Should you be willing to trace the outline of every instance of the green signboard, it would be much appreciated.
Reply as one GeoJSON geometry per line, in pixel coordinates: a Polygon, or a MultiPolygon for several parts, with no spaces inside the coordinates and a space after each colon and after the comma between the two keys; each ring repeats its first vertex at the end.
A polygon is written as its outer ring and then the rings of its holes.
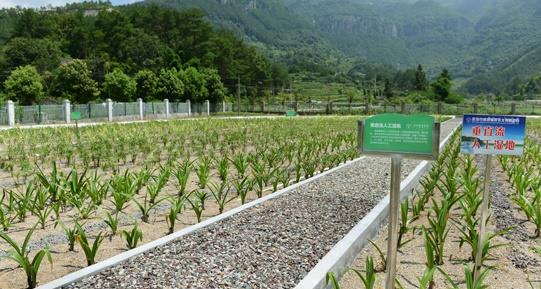
{"type": "Polygon", "coordinates": [[[286,116],[289,117],[293,117],[297,115],[296,111],[292,110],[288,110],[286,113],[286,116]]]}
{"type": "Polygon", "coordinates": [[[77,111],[75,111],[71,113],[71,119],[74,120],[80,120],[81,118],[81,113],[77,111]]]}
{"type": "Polygon", "coordinates": [[[435,121],[434,117],[427,115],[415,115],[387,114],[381,114],[369,118],[364,121],[362,136],[362,153],[387,154],[397,154],[417,156],[421,158],[430,159],[438,154],[439,144],[439,131],[435,131],[435,121]]]}

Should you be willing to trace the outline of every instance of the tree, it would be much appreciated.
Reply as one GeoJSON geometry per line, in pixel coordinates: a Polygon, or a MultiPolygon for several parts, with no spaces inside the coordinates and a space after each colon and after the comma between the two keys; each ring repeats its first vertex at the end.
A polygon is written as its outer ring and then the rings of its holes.
{"type": "Polygon", "coordinates": [[[46,39],[16,38],[12,38],[6,45],[4,51],[6,64],[11,68],[13,68],[30,64],[36,67],[39,72],[42,72],[48,70],[52,70],[57,67],[60,63],[62,52],[59,47],[59,44],[53,41],[46,39]]]}
{"type": "Polygon", "coordinates": [[[91,77],[91,72],[83,60],[76,59],[59,66],[54,72],[52,94],[55,96],[65,98],[78,103],[87,103],[98,98],[99,94],[98,85],[91,77]]]}
{"type": "Polygon", "coordinates": [[[541,92],[541,77],[537,76],[533,76],[524,86],[524,92],[528,98],[532,98],[536,95],[539,95],[541,92]]]}
{"type": "Polygon", "coordinates": [[[434,83],[432,83],[432,88],[434,92],[436,97],[436,101],[447,101],[450,95],[452,83],[451,81],[451,77],[447,69],[443,69],[443,70],[434,83]]]}
{"type": "Polygon", "coordinates": [[[184,95],[184,88],[185,86],[182,80],[181,75],[175,67],[171,69],[161,69],[158,78],[156,93],[156,98],[161,100],[166,99],[173,100],[182,99],[184,95]]]}
{"type": "Polygon", "coordinates": [[[34,66],[28,65],[26,66],[19,67],[12,71],[4,83],[5,91],[6,96],[10,99],[19,101],[22,105],[30,105],[40,101],[43,95],[43,81],[41,77],[34,66]]]}
{"type": "Polygon", "coordinates": [[[206,87],[206,80],[203,74],[199,72],[196,68],[192,67],[188,67],[183,71],[181,71],[182,79],[185,85],[184,92],[184,96],[183,100],[189,99],[195,102],[201,103],[208,99],[208,91],[206,87]]]}
{"type": "Polygon", "coordinates": [[[393,98],[394,94],[393,93],[393,89],[390,81],[388,79],[386,80],[385,81],[384,92],[384,96],[388,99],[389,99],[393,98]]]}
{"type": "Polygon", "coordinates": [[[155,73],[150,70],[140,70],[134,77],[136,84],[136,97],[144,100],[145,101],[154,99],[156,97],[158,82],[158,78],[155,73]]]}
{"type": "Polygon", "coordinates": [[[202,69],[202,73],[205,78],[206,86],[208,93],[208,100],[212,102],[216,102],[224,99],[225,95],[225,89],[217,70],[213,69],[202,69]]]}
{"type": "Polygon", "coordinates": [[[416,90],[422,91],[426,91],[428,87],[428,83],[429,83],[426,77],[426,75],[422,68],[421,64],[419,64],[416,71],[415,72],[415,79],[414,86],[416,90]]]}
{"type": "Polygon", "coordinates": [[[401,90],[406,91],[417,90],[416,85],[416,76],[417,70],[413,69],[408,69],[406,70],[397,72],[392,82],[393,86],[401,90]]]}
{"type": "Polygon", "coordinates": [[[124,102],[128,102],[132,101],[136,91],[136,82],[129,76],[125,74],[122,70],[117,68],[112,72],[105,74],[104,91],[110,99],[117,101],[124,102]]]}

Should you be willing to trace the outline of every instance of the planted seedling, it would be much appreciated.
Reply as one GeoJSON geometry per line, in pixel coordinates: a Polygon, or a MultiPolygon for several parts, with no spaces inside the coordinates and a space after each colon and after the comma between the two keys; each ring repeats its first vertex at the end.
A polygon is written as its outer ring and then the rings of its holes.
{"type": "Polygon", "coordinates": [[[429,225],[429,229],[424,230],[427,232],[428,240],[432,245],[434,249],[436,262],[439,266],[443,264],[444,248],[445,242],[447,238],[449,231],[448,225],[449,215],[451,209],[454,203],[458,201],[459,197],[457,198],[454,193],[450,193],[446,195],[439,205],[435,200],[432,200],[432,207],[431,209],[435,216],[429,215],[428,217],[429,225]]]}
{"type": "Polygon", "coordinates": [[[118,230],[119,220],[118,213],[111,215],[110,212],[107,212],[107,215],[104,221],[107,225],[111,231],[111,232],[109,235],[109,240],[112,240],[112,237],[115,236],[118,230]]]}
{"type": "Polygon", "coordinates": [[[242,153],[235,155],[231,160],[237,172],[237,175],[239,179],[241,179],[245,177],[249,166],[248,157],[242,153]]]}
{"type": "Polygon", "coordinates": [[[224,210],[226,205],[230,202],[236,198],[232,197],[229,197],[230,190],[230,186],[226,181],[222,181],[219,185],[212,183],[210,185],[211,194],[218,205],[219,213],[223,213],[224,210]]]}
{"type": "Polygon", "coordinates": [[[164,197],[153,201],[151,198],[149,201],[149,197],[150,193],[146,193],[144,198],[141,202],[134,198],[133,200],[137,206],[141,214],[141,220],[146,223],[149,223],[150,211],[160,203],[168,197],[164,197]]]}
{"type": "MultiPolygon", "coordinates": [[[[468,268],[468,266],[464,266],[465,279],[466,289],[482,289],[489,288],[489,286],[484,284],[484,280],[487,276],[491,269],[487,268],[483,269],[479,274],[478,279],[476,280],[474,279],[474,275],[473,271],[468,268]]],[[[452,286],[454,289],[458,289],[460,288],[445,271],[438,267],[438,270],[442,273],[452,286]]]]}
{"type": "Polygon", "coordinates": [[[16,262],[25,272],[27,279],[28,288],[35,288],[37,285],[37,275],[42,262],[46,256],[52,267],[52,258],[50,253],[48,249],[42,249],[37,252],[31,261],[29,255],[30,251],[28,249],[28,245],[36,226],[30,229],[25,238],[22,245],[20,246],[4,232],[0,232],[0,237],[13,249],[8,251],[8,255],[0,258],[7,258],[12,260],[16,262]]]}
{"type": "Polygon", "coordinates": [[[77,229],[77,234],[76,238],[80,245],[85,255],[86,260],[88,266],[95,264],[95,258],[98,250],[104,238],[101,231],[95,239],[92,245],[90,244],[85,231],[77,222],[75,225],[77,229]]]}
{"type": "Polygon", "coordinates": [[[328,272],[326,275],[326,285],[332,284],[333,289],[339,289],[341,288],[337,279],[333,272],[328,272]]]}
{"type": "Polygon", "coordinates": [[[434,288],[434,284],[433,279],[434,273],[436,270],[435,266],[434,268],[430,269],[426,268],[421,277],[422,278],[418,278],[419,282],[419,289],[430,289],[434,288]]]}
{"type": "Polygon", "coordinates": [[[204,210],[204,208],[201,203],[200,199],[197,198],[193,200],[189,199],[187,199],[190,204],[192,209],[196,215],[197,221],[198,223],[201,222],[202,216],[202,214],[204,210]]]}
{"type": "Polygon", "coordinates": [[[138,227],[138,223],[136,221],[133,228],[130,231],[122,230],[121,234],[126,240],[126,245],[128,249],[131,249],[136,248],[139,241],[142,241],[143,237],[143,235],[142,230],[138,227]]]}
{"type": "Polygon", "coordinates": [[[37,169],[36,176],[39,181],[42,185],[42,186],[48,190],[50,195],[53,202],[58,201],[63,190],[63,178],[61,174],[57,169],[56,162],[52,162],[52,170],[49,176],[45,175],[45,174],[40,167],[36,165],[37,169]]]}
{"type": "Polygon", "coordinates": [[[377,266],[376,269],[377,272],[382,272],[386,271],[386,266],[387,264],[385,255],[381,249],[376,243],[371,240],[368,240],[372,246],[376,249],[381,260],[381,263],[379,267],[380,268],[379,270],[377,266]]]}
{"type": "Polygon", "coordinates": [[[176,179],[177,177],[178,185],[178,194],[179,196],[183,196],[186,194],[186,190],[190,174],[191,174],[192,166],[192,162],[188,161],[180,162],[177,168],[174,172],[176,179]]]}
{"type": "Polygon", "coordinates": [[[246,198],[251,187],[251,181],[247,178],[249,177],[244,177],[241,179],[234,179],[233,181],[233,185],[241,201],[241,204],[245,204],[246,198]]]}
{"type": "Polygon", "coordinates": [[[409,217],[409,199],[406,199],[405,201],[401,203],[400,207],[401,217],[401,221],[399,227],[398,237],[398,241],[397,245],[399,249],[404,245],[408,243],[413,240],[414,239],[412,239],[402,242],[402,240],[405,234],[406,234],[411,230],[413,230],[413,234],[415,231],[415,227],[411,228],[410,229],[410,225],[412,221],[409,217]]]}
{"type": "Polygon", "coordinates": [[[168,225],[168,234],[172,234],[174,231],[177,218],[178,215],[184,207],[185,202],[186,198],[181,196],[181,197],[177,196],[174,200],[175,201],[170,201],[171,203],[171,207],[169,212],[166,216],[166,221],[168,225]]]}
{"type": "Polygon", "coordinates": [[[211,161],[206,158],[202,158],[199,163],[196,172],[198,178],[199,184],[200,189],[204,189],[206,188],[210,178],[210,162],[211,161]]]}
{"type": "Polygon", "coordinates": [[[73,228],[69,228],[63,223],[61,222],[59,223],[63,230],[67,240],[68,240],[68,250],[73,252],[74,251],[74,247],[76,240],[78,230],[77,229],[77,222],[75,223],[73,228]]]}
{"type": "Polygon", "coordinates": [[[2,230],[5,232],[9,230],[9,228],[13,225],[13,221],[14,221],[16,217],[15,216],[11,216],[4,208],[0,202],[0,226],[2,226],[2,230]]]}
{"type": "Polygon", "coordinates": [[[376,279],[376,273],[373,262],[372,257],[368,256],[365,261],[365,272],[364,276],[363,273],[358,270],[354,269],[351,269],[361,280],[365,288],[366,289],[372,289],[375,287],[376,279]]]}

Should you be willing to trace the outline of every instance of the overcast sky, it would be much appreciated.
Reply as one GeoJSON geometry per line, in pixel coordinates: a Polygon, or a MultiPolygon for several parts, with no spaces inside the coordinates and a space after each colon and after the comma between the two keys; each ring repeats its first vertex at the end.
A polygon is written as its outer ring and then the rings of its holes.
{"type": "MultiPolygon", "coordinates": [[[[61,6],[67,3],[80,2],[84,0],[0,0],[0,8],[9,7],[13,7],[17,6],[26,7],[39,7],[46,6],[50,4],[54,6],[61,6]]],[[[136,2],[142,0],[110,0],[115,5],[125,4],[130,3],[136,2]]]]}

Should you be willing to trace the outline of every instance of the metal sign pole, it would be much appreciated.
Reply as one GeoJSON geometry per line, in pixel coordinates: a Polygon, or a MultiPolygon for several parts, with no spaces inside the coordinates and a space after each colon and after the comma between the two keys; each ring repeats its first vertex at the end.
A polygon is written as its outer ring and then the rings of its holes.
{"type": "Polygon", "coordinates": [[[400,199],[400,191],[401,169],[402,155],[393,155],[391,159],[391,180],[390,203],[388,234],[388,239],[387,262],[386,267],[387,271],[386,278],[386,289],[395,289],[395,283],[398,243],[398,230],[399,226],[398,222],[400,199]]]}
{"type": "Polygon", "coordinates": [[[479,228],[478,237],[477,252],[475,260],[474,275],[474,279],[476,283],[478,279],[480,274],[482,264],[482,259],[483,245],[485,241],[486,235],[485,237],[486,223],[488,218],[489,212],[488,212],[490,200],[489,199],[489,194],[490,178],[492,167],[492,157],[491,153],[486,155],[485,164],[484,189],[482,202],[481,207],[481,211],[479,228]]]}

